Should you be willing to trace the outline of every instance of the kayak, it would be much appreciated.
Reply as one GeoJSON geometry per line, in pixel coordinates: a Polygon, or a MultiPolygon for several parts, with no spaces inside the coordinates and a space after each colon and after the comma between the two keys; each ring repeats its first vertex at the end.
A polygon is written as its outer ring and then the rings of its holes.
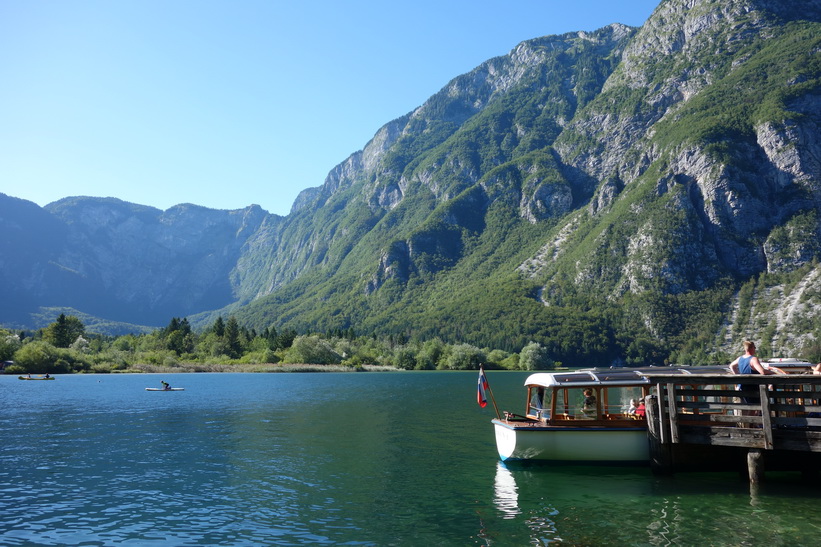
{"type": "Polygon", "coordinates": [[[169,389],[161,388],[145,388],[146,391],[184,391],[184,388],[167,388],[169,389]]]}
{"type": "Polygon", "coordinates": [[[55,380],[55,378],[53,377],[34,377],[18,376],[19,381],[20,380],[55,380]]]}

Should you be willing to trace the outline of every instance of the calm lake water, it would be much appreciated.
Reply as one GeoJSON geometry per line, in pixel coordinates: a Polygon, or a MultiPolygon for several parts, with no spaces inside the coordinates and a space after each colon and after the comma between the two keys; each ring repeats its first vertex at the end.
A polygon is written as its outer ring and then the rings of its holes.
{"type": "MultiPolygon", "coordinates": [[[[68,375],[49,382],[26,382],[0,375],[0,545],[497,545],[817,545],[821,539],[821,485],[804,483],[796,473],[773,476],[755,492],[734,473],[683,474],[659,479],[644,468],[505,466],[498,462],[491,423],[492,404],[481,410],[475,402],[477,372],[412,372],[396,373],[105,375],[68,375]],[[159,387],[162,379],[184,392],[145,392],[144,387],[159,387]]],[[[524,373],[487,373],[500,408],[522,412],[524,373]]]]}

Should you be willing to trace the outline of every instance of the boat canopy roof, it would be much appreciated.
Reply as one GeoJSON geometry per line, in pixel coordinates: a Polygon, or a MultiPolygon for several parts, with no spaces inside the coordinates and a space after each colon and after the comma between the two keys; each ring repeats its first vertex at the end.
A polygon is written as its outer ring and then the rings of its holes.
{"type": "Polygon", "coordinates": [[[814,364],[809,361],[803,359],[793,358],[770,358],[768,359],[761,359],[762,363],[766,363],[774,365],[780,365],[778,364],[787,365],[810,365],[814,364]]]}
{"type": "Polygon", "coordinates": [[[597,369],[587,369],[564,372],[536,373],[529,376],[525,382],[525,386],[554,387],[558,386],[579,387],[605,385],[622,386],[651,384],[650,380],[645,374],[689,375],[694,374],[727,374],[731,372],[727,366],[671,366],[669,367],[619,368],[597,369]]]}

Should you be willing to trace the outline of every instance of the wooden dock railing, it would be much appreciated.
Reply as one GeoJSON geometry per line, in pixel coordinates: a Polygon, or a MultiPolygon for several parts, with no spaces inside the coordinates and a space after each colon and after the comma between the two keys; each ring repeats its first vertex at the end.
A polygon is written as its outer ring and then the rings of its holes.
{"type": "Polygon", "coordinates": [[[651,465],[656,472],[671,473],[680,468],[691,467],[703,458],[694,458],[697,453],[707,461],[714,460],[721,450],[731,458],[740,451],[746,451],[747,467],[752,482],[757,482],[763,474],[765,456],[772,453],[771,461],[776,462],[775,455],[793,462],[800,471],[815,467],[821,454],[821,375],[649,375],[655,386],[654,393],[646,401],[649,439],[651,450],[651,465]],[[792,453],[789,458],[784,458],[784,452],[792,453]]]}

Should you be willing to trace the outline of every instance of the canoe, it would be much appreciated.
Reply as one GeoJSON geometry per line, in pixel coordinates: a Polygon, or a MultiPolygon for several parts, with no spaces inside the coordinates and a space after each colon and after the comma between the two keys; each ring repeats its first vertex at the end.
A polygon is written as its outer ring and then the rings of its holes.
{"type": "Polygon", "coordinates": [[[169,389],[161,388],[145,388],[146,391],[184,391],[184,388],[167,388],[169,389]]]}
{"type": "Polygon", "coordinates": [[[20,380],[55,380],[55,378],[53,377],[34,377],[18,376],[19,381],[20,380]]]}

